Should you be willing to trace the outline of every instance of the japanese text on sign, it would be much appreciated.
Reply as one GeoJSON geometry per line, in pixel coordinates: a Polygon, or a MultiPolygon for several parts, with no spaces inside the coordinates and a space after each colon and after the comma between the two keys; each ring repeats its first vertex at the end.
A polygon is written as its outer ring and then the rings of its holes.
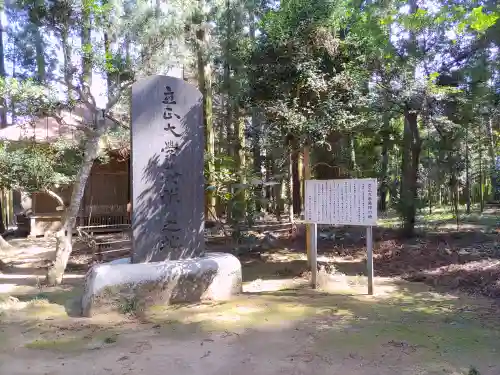
{"type": "Polygon", "coordinates": [[[307,180],[305,188],[305,218],[306,222],[321,224],[356,225],[369,226],[376,225],[377,219],[377,179],[347,179],[345,180],[307,180]]]}
{"type": "Polygon", "coordinates": [[[165,106],[164,110],[163,117],[167,121],[164,128],[166,134],[166,138],[164,146],[161,150],[165,157],[164,170],[160,176],[162,180],[162,188],[160,194],[164,204],[168,210],[168,215],[166,215],[162,231],[163,231],[162,239],[157,245],[161,251],[166,248],[175,248],[179,246],[179,233],[181,229],[178,224],[178,220],[174,215],[179,210],[173,209],[173,205],[180,205],[179,192],[179,178],[182,174],[175,169],[175,159],[180,149],[180,143],[182,134],[172,122],[173,118],[179,120],[180,116],[173,112],[173,105],[177,104],[171,87],[166,86],[162,102],[165,106]]]}

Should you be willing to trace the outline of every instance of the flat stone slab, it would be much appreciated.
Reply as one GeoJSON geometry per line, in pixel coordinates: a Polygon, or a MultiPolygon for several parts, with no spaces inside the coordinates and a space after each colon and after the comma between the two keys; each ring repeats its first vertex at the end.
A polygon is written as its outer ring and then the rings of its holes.
{"type": "Polygon", "coordinates": [[[133,308],[138,309],[157,304],[192,303],[207,300],[221,301],[230,299],[234,295],[240,293],[242,289],[242,274],[241,263],[235,256],[225,253],[209,253],[202,257],[182,260],[131,264],[129,259],[121,259],[113,262],[97,265],[91,268],[87,274],[85,280],[84,294],[82,298],[82,315],[88,317],[98,313],[110,311],[128,311],[133,308]]]}

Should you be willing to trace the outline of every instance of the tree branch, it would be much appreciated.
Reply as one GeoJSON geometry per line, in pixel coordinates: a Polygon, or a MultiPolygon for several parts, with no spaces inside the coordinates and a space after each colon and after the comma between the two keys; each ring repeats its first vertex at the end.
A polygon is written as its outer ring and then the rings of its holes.
{"type": "Polygon", "coordinates": [[[110,120],[118,126],[121,127],[125,129],[129,129],[129,127],[125,125],[120,121],[113,116],[112,114],[108,113],[106,113],[105,117],[110,120]]]}
{"type": "Polygon", "coordinates": [[[46,188],[45,190],[43,191],[53,198],[58,202],[60,206],[65,207],[65,204],[63,200],[58,194],[51,190],[46,188]]]}
{"type": "Polygon", "coordinates": [[[119,87],[117,92],[114,96],[109,99],[105,109],[106,113],[107,112],[114,107],[119,100],[120,100],[122,96],[124,91],[125,91],[131,87],[133,83],[132,81],[128,81],[120,87],[119,87]]]}

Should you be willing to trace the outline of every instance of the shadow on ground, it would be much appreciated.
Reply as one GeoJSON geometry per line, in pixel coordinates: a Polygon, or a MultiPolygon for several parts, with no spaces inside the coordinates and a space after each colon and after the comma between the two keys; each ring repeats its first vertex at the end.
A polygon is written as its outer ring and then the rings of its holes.
{"type": "Polygon", "coordinates": [[[4,351],[17,344],[29,349],[74,353],[122,345],[137,339],[136,334],[152,339],[185,340],[199,340],[201,345],[211,345],[214,335],[236,338],[239,345],[254,347],[256,342],[270,344],[269,351],[277,344],[280,352],[291,351],[296,361],[315,362],[317,357],[329,361],[348,360],[359,365],[387,368],[387,374],[395,374],[394,369],[426,368],[418,374],[465,374],[468,366],[476,366],[483,375],[496,375],[500,369],[497,359],[500,335],[500,321],[497,308],[486,300],[437,293],[422,284],[382,279],[377,280],[376,296],[364,296],[365,287],[346,277],[324,285],[322,290],[312,290],[303,284],[295,284],[293,279],[281,278],[282,286],[294,285],[294,289],[272,290],[273,280],[262,280],[258,292],[255,288],[228,302],[170,306],[156,305],[142,311],[131,311],[127,314],[99,316],[91,319],[73,318],[64,313],[77,293],[76,289],[43,292],[37,295],[18,296],[19,302],[25,304],[24,308],[3,309],[0,326],[1,346],[4,351]],[[313,357],[304,360],[304,352],[313,357]]]}

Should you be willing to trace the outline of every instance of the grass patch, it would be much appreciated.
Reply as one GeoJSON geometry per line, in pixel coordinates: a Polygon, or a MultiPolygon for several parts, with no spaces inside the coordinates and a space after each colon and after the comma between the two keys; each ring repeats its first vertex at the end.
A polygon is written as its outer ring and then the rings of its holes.
{"type": "Polygon", "coordinates": [[[118,310],[121,314],[126,315],[132,315],[136,314],[139,310],[140,308],[140,304],[138,298],[134,296],[133,296],[129,298],[122,298],[119,303],[118,310]]]}
{"type": "MultiPolygon", "coordinates": [[[[417,212],[416,226],[425,229],[434,229],[437,227],[455,225],[456,221],[455,215],[450,207],[434,207],[430,215],[427,208],[417,212]]],[[[481,213],[478,208],[473,208],[472,212],[468,215],[464,206],[459,207],[459,225],[468,224],[482,227],[487,230],[492,229],[498,226],[498,216],[494,214],[485,212],[481,213]]],[[[401,226],[401,221],[396,212],[392,211],[383,215],[378,220],[378,225],[382,227],[393,228],[401,226]]]]}

